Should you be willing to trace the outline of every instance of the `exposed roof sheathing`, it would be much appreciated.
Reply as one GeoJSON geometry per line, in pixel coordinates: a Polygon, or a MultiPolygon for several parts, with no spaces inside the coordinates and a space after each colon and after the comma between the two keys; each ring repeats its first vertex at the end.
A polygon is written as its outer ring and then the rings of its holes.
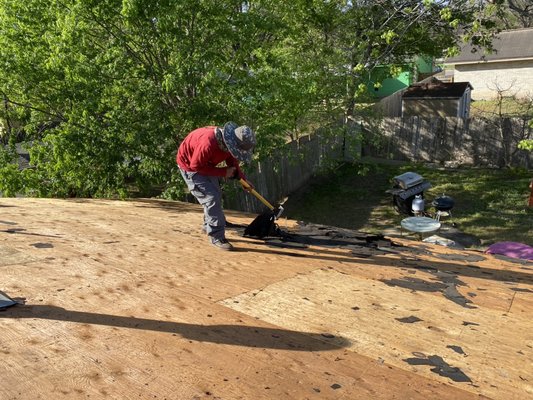
{"type": "Polygon", "coordinates": [[[201,232],[202,211],[198,205],[150,200],[125,201],[29,199],[0,199],[0,291],[21,303],[0,312],[1,399],[40,400],[103,398],[118,399],[473,399],[524,399],[533,397],[533,321],[533,264],[514,260],[506,260],[474,251],[456,250],[404,238],[373,238],[359,232],[279,220],[280,227],[292,236],[290,243],[279,239],[259,240],[241,237],[242,230],[256,216],[227,211],[228,220],[235,225],[227,235],[238,250],[230,253],[213,248],[201,232]]]}

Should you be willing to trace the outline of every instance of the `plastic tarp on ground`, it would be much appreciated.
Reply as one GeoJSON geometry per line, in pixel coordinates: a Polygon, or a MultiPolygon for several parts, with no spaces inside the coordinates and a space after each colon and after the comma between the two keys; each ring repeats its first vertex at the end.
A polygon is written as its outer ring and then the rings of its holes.
{"type": "Polygon", "coordinates": [[[489,254],[498,254],[513,258],[517,258],[527,260],[533,260],[533,247],[522,243],[514,242],[497,242],[487,248],[485,252],[489,254]]]}

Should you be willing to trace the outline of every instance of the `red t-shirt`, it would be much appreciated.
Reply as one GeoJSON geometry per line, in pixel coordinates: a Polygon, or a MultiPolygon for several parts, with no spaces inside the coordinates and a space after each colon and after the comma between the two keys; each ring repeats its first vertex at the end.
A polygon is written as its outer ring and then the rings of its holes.
{"type": "Polygon", "coordinates": [[[176,159],[178,166],[183,170],[189,172],[197,172],[203,175],[225,177],[227,168],[236,166],[239,178],[246,179],[240,168],[238,160],[232,156],[230,152],[223,151],[218,144],[215,135],[215,126],[208,126],[196,129],[189,133],[180,145],[178,151],[176,159]],[[218,164],[225,161],[227,167],[216,167],[218,164]]]}

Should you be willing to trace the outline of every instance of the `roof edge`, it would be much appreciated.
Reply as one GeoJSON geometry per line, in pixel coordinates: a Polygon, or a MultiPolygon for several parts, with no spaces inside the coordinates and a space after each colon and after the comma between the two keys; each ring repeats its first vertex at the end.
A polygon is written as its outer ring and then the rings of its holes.
{"type": "Polygon", "coordinates": [[[532,57],[512,58],[505,59],[487,60],[466,61],[448,62],[445,61],[441,64],[448,65],[456,65],[475,64],[479,64],[498,63],[514,61],[529,61],[533,60],[533,55],[532,57]]]}

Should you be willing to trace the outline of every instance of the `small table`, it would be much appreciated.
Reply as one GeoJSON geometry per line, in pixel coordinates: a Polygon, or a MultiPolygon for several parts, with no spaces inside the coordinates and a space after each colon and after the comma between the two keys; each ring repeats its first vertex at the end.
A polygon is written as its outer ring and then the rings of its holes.
{"type": "Polygon", "coordinates": [[[420,235],[420,239],[422,239],[422,234],[425,233],[437,231],[441,227],[441,223],[434,219],[427,217],[409,217],[401,220],[401,228],[409,231],[417,233],[420,235]]]}

